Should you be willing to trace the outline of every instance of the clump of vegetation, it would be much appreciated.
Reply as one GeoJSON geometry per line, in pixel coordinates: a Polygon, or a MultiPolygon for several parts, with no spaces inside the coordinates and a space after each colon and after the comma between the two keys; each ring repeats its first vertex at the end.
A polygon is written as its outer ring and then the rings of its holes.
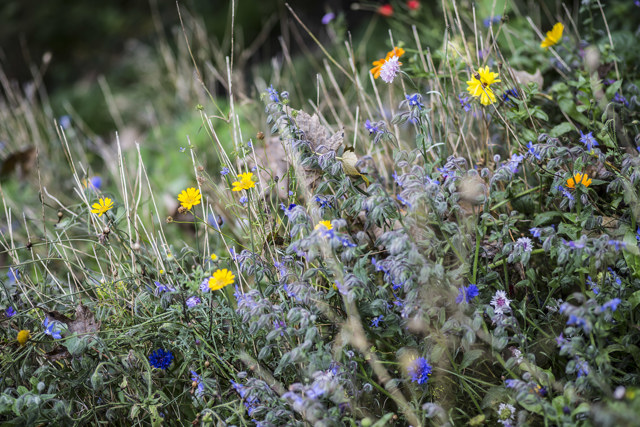
{"type": "MultiPolygon", "coordinates": [[[[243,425],[277,426],[286,425],[624,425],[633,423],[640,408],[639,382],[640,334],[636,326],[640,299],[640,144],[637,54],[623,44],[639,29],[615,28],[617,14],[638,13],[635,3],[604,8],[600,2],[584,1],[575,11],[559,8],[554,21],[538,23],[514,5],[506,4],[498,17],[494,2],[480,12],[443,2],[447,30],[436,44],[427,44],[429,10],[417,0],[375,7],[372,25],[392,27],[388,44],[363,49],[370,37],[342,40],[344,20],[328,14],[323,19],[333,44],[318,44],[325,63],[315,76],[317,92],[301,104],[289,92],[302,92],[293,68],[280,70],[269,85],[257,81],[260,98],[241,107],[229,81],[227,101],[198,104],[196,111],[210,147],[184,146],[182,187],[170,182],[173,208],[162,200],[167,191],[148,179],[150,168],[139,147],[101,147],[107,158],[101,173],[84,169],[83,135],[70,124],[47,128],[47,113],[36,106],[9,115],[3,133],[30,131],[23,117],[35,117],[60,146],[46,148],[58,166],[69,165],[67,179],[34,155],[38,201],[19,194],[28,181],[15,179],[23,164],[2,185],[5,225],[0,234],[7,274],[1,281],[2,337],[0,416],[7,424],[72,423],[243,425]]],[[[227,60],[224,75],[233,76],[232,62],[227,60]]]]}

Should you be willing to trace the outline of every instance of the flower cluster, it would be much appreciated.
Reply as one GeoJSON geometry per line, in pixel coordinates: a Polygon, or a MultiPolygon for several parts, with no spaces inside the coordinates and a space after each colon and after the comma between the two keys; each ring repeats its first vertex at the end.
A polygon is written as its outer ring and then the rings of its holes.
{"type": "Polygon", "coordinates": [[[173,354],[170,351],[160,348],[152,352],[149,356],[149,364],[153,367],[160,369],[165,370],[169,368],[174,358],[173,354]]]}

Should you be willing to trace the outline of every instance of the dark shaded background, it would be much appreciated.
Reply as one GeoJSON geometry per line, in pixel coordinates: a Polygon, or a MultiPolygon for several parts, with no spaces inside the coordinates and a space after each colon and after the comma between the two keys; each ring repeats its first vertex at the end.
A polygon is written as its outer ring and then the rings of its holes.
{"type": "MultiPolygon", "coordinates": [[[[35,65],[40,66],[43,56],[47,52],[51,53],[51,62],[44,76],[44,83],[50,91],[59,87],[72,84],[80,78],[105,73],[123,53],[126,40],[137,39],[152,45],[159,32],[152,18],[156,15],[163,31],[167,32],[179,25],[176,3],[172,1],[153,0],[145,1],[113,0],[98,2],[90,1],[46,0],[19,0],[0,2],[0,41],[0,64],[9,79],[24,82],[33,78],[28,66],[35,65]]],[[[236,25],[245,40],[253,40],[262,28],[262,23],[271,16],[275,15],[281,20],[291,19],[282,0],[241,1],[236,2],[236,25]]],[[[230,1],[185,0],[180,2],[181,10],[202,20],[211,36],[221,39],[229,33],[230,1]]],[[[329,10],[347,12],[348,21],[369,16],[370,13],[355,12],[349,11],[351,2],[337,0],[321,2],[295,1],[288,2],[311,28],[318,27],[322,16],[329,10]]],[[[267,41],[257,54],[256,61],[267,58],[279,49],[277,38],[280,34],[280,25],[276,25],[267,41]]]]}

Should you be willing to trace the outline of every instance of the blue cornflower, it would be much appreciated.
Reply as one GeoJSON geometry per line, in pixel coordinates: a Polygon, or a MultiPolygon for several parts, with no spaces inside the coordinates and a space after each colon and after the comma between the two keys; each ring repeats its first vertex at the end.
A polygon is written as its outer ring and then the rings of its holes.
{"type": "Polygon", "coordinates": [[[538,151],[536,147],[532,142],[533,141],[529,141],[527,145],[528,153],[535,157],[535,158],[539,160],[541,159],[541,155],[536,151],[538,151]]]}
{"type": "Polygon", "coordinates": [[[408,373],[411,377],[411,381],[419,384],[423,384],[428,381],[428,377],[432,372],[432,367],[424,357],[420,357],[415,359],[411,361],[407,369],[408,373]]]}
{"type": "Polygon", "coordinates": [[[610,308],[612,312],[616,311],[617,307],[621,302],[621,298],[615,298],[603,304],[602,308],[602,312],[610,308]]]}
{"type": "MultiPolygon", "coordinates": [[[[186,303],[187,307],[192,308],[201,303],[201,299],[199,297],[195,296],[190,296],[186,301],[186,303]]],[[[208,286],[208,280],[207,282],[207,288],[208,286]]]]}
{"type": "Polygon", "coordinates": [[[224,224],[224,219],[219,215],[218,214],[217,219],[213,214],[209,214],[207,217],[207,222],[210,226],[219,231],[220,231],[220,229],[224,224]]]}
{"type": "Polygon", "coordinates": [[[373,124],[371,123],[369,119],[367,119],[365,123],[365,128],[369,131],[369,135],[376,133],[376,134],[382,132],[377,125],[379,125],[377,123],[373,124]]]}
{"type": "Polygon", "coordinates": [[[161,348],[154,351],[149,357],[149,362],[151,366],[161,369],[166,370],[171,364],[174,357],[170,351],[166,351],[161,348]]]}
{"type": "Polygon", "coordinates": [[[458,96],[461,107],[465,110],[463,111],[467,112],[471,111],[471,107],[469,104],[469,97],[462,94],[459,94],[458,96]]]}
{"type": "Polygon", "coordinates": [[[10,318],[16,315],[16,312],[14,308],[12,307],[8,307],[5,312],[5,316],[8,318],[10,318]]]}
{"type": "Polygon", "coordinates": [[[197,397],[201,397],[204,393],[205,390],[204,385],[202,382],[202,378],[195,371],[191,370],[191,378],[192,382],[196,382],[197,383],[197,387],[195,393],[197,397]]]}
{"type": "Polygon", "coordinates": [[[463,302],[469,303],[479,294],[479,290],[475,284],[470,284],[468,287],[459,288],[459,293],[455,301],[459,304],[463,302]]]}
{"type": "Polygon", "coordinates": [[[321,20],[322,24],[325,25],[329,24],[334,18],[335,20],[335,13],[331,12],[329,12],[324,15],[321,20]]]}
{"type": "Polygon", "coordinates": [[[416,93],[412,95],[405,95],[406,99],[408,102],[409,106],[414,107],[418,107],[419,111],[420,109],[421,111],[424,106],[421,102],[421,95],[417,93],[416,93]]]}
{"type": "Polygon", "coordinates": [[[49,321],[49,317],[47,316],[46,315],[43,322],[43,326],[45,329],[44,333],[51,336],[55,339],[61,339],[62,337],[61,333],[60,326],[57,321],[49,321]]]}
{"type": "Polygon", "coordinates": [[[371,326],[376,328],[379,327],[379,323],[383,318],[385,316],[381,315],[380,316],[373,318],[371,322],[371,326]]]}
{"type": "Polygon", "coordinates": [[[244,205],[245,204],[246,204],[248,200],[247,196],[242,196],[239,200],[240,203],[244,205]]]}
{"type": "Polygon", "coordinates": [[[224,176],[230,173],[230,169],[225,166],[225,167],[222,168],[220,172],[221,175],[224,176]]]}
{"type": "Polygon", "coordinates": [[[593,148],[599,145],[595,139],[592,134],[592,132],[587,133],[589,134],[584,134],[580,132],[581,137],[580,138],[580,142],[584,144],[586,147],[587,151],[592,152],[593,148]]]}
{"type": "Polygon", "coordinates": [[[267,87],[267,91],[272,102],[279,102],[280,100],[278,94],[278,92],[274,89],[272,83],[271,85],[268,89],[267,87]]]}

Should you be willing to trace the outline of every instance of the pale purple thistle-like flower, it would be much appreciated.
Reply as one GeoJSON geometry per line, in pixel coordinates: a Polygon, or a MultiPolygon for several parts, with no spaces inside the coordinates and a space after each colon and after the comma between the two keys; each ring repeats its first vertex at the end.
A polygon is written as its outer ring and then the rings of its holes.
{"type": "Polygon", "coordinates": [[[521,237],[516,241],[516,245],[522,248],[523,252],[531,252],[533,249],[533,243],[531,239],[527,237],[521,237]]]}
{"type": "MultiPolygon", "coordinates": [[[[192,308],[201,303],[201,299],[199,297],[195,296],[190,296],[186,301],[186,305],[190,308],[192,308]]],[[[207,286],[208,288],[208,284],[207,282],[207,286]]]]}
{"type": "Polygon", "coordinates": [[[432,367],[424,357],[420,357],[413,360],[410,364],[407,369],[408,373],[411,377],[411,381],[419,384],[423,384],[427,382],[429,376],[432,372],[432,367]]]}
{"type": "Polygon", "coordinates": [[[400,70],[400,65],[398,56],[393,56],[383,64],[380,70],[380,76],[382,80],[389,84],[393,82],[400,70]]]}
{"type": "Polygon", "coordinates": [[[490,304],[494,307],[494,312],[497,314],[504,314],[504,312],[510,310],[510,302],[512,301],[507,298],[505,291],[498,290],[494,296],[493,296],[490,304]]]}
{"type": "Polygon", "coordinates": [[[504,426],[511,425],[512,422],[514,422],[515,408],[513,405],[509,404],[501,403],[498,409],[498,415],[499,417],[498,422],[504,425],[504,426]]]}

